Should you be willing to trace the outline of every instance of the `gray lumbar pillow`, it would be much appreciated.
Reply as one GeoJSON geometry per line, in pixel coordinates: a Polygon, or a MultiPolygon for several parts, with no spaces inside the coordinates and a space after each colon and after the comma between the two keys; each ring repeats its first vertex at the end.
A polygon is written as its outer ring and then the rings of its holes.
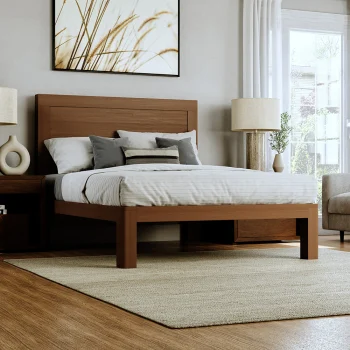
{"type": "Polygon", "coordinates": [[[178,140],[163,138],[156,138],[156,142],[158,147],[161,148],[166,148],[174,146],[178,146],[180,164],[189,165],[199,165],[199,163],[196,155],[192,145],[191,138],[181,139],[183,140],[178,140]]]}
{"type": "Polygon", "coordinates": [[[119,166],[125,165],[125,159],[122,147],[126,147],[130,144],[128,138],[121,138],[115,139],[96,136],[89,136],[90,140],[92,144],[94,159],[94,169],[100,169],[119,166]]]}

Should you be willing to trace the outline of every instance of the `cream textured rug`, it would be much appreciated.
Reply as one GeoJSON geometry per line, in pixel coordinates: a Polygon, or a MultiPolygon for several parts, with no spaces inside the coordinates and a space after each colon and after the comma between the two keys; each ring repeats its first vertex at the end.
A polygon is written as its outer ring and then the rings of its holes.
{"type": "Polygon", "coordinates": [[[320,249],[320,259],[315,261],[299,260],[299,248],[275,249],[182,253],[164,256],[139,256],[138,269],[130,270],[115,269],[115,256],[59,258],[20,260],[8,260],[9,263],[66,286],[172,328],[181,328],[313,317],[350,314],[350,253],[324,249],[320,249]]]}

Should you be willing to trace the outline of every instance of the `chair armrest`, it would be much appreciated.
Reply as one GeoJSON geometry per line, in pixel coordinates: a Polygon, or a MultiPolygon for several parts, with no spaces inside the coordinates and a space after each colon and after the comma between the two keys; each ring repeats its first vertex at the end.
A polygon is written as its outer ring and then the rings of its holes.
{"type": "Polygon", "coordinates": [[[350,173],[344,174],[338,174],[324,175],[322,179],[322,225],[324,229],[329,229],[328,216],[328,203],[331,198],[337,195],[345,193],[350,192],[350,173]]]}

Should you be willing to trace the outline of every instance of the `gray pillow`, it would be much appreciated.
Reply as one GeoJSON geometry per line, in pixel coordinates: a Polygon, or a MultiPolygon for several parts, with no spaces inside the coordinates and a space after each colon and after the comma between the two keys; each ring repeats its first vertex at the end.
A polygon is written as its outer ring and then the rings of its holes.
{"type": "Polygon", "coordinates": [[[107,138],[96,136],[89,136],[90,140],[92,144],[94,159],[94,169],[100,169],[119,166],[125,165],[125,159],[124,154],[121,147],[126,147],[130,144],[128,138],[121,138],[115,139],[107,138]]]}
{"type": "Polygon", "coordinates": [[[192,145],[191,138],[181,139],[183,140],[178,140],[163,138],[158,138],[157,136],[156,140],[157,146],[160,148],[167,148],[173,146],[177,146],[179,151],[179,156],[180,164],[191,165],[199,165],[199,163],[196,155],[192,145]]]}

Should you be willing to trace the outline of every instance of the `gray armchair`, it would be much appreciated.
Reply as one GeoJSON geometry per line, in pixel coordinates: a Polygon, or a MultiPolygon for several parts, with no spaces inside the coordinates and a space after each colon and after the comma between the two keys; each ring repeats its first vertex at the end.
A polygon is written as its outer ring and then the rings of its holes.
{"type": "Polygon", "coordinates": [[[350,231],[350,174],[333,174],[323,176],[322,185],[322,223],[323,229],[340,231],[340,238],[341,242],[344,242],[344,231],[350,231]]]}

